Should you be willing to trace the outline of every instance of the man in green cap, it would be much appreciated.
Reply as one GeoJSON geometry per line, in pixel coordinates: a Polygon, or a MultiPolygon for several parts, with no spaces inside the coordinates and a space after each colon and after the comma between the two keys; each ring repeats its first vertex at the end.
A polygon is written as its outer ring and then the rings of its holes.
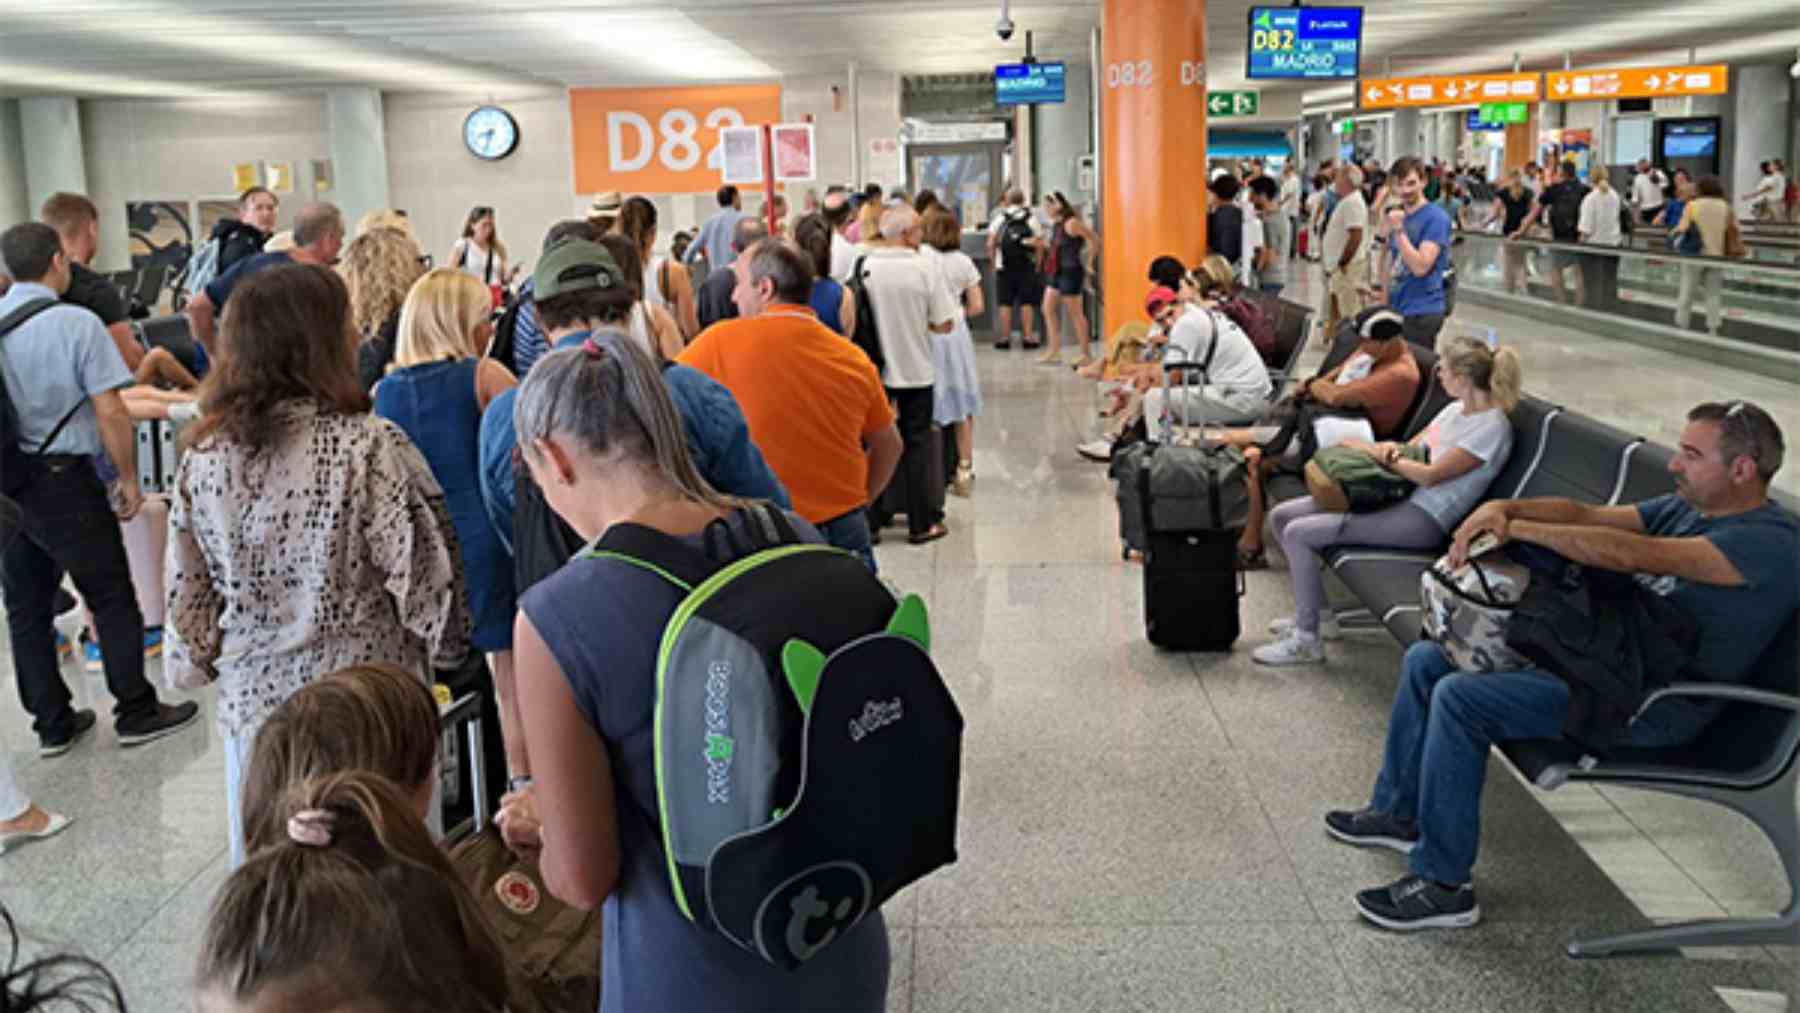
{"type": "MultiPolygon", "coordinates": [[[[627,328],[638,297],[638,279],[629,277],[607,245],[577,235],[553,242],[543,251],[532,275],[536,311],[553,350],[577,347],[591,338],[600,344],[633,340],[627,328]]],[[[498,395],[483,414],[479,440],[482,492],[491,523],[514,555],[517,584],[521,592],[562,565],[582,543],[548,508],[522,468],[515,474],[513,459],[517,441],[512,420],[517,388],[498,395]]],[[[695,466],[714,488],[731,495],[767,500],[788,509],[792,501],[752,441],[741,410],[727,389],[696,369],[676,364],[664,364],[662,376],[683,423],[695,466]]]]}

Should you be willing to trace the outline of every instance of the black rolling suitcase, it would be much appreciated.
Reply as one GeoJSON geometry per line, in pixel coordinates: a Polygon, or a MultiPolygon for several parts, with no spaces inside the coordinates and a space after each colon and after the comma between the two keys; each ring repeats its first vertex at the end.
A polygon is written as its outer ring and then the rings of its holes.
{"type": "MultiPolygon", "coordinates": [[[[954,454],[954,441],[950,433],[934,423],[927,437],[924,451],[927,462],[928,502],[939,517],[943,516],[947,495],[946,459],[954,454]]],[[[908,478],[903,457],[886,489],[878,499],[875,512],[885,526],[907,512],[907,486],[908,478]]]]}
{"type": "MultiPolygon", "coordinates": [[[[1144,551],[1144,589],[1147,638],[1155,645],[1176,650],[1229,650],[1240,633],[1239,604],[1246,587],[1237,563],[1236,545],[1249,513],[1247,467],[1241,452],[1230,446],[1211,447],[1176,443],[1171,420],[1147,420],[1153,431],[1160,428],[1162,443],[1125,447],[1115,457],[1113,469],[1121,512],[1121,533],[1127,547],[1144,551]]],[[[1192,367],[1183,371],[1190,382],[1200,371],[1192,367]]]]}

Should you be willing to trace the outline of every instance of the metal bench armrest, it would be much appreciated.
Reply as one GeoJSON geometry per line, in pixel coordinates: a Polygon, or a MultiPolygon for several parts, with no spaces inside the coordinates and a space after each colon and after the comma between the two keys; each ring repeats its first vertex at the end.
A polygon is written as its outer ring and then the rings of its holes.
{"type": "Polygon", "coordinates": [[[1675,683],[1652,692],[1644,701],[1633,720],[1641,716],[1651,707],[1664,699],[1678,697],[1708,699],[1755,704],[1777,709],[1800,711],[1800,697],[1735,684],[1689,682],[1675,683]]]}

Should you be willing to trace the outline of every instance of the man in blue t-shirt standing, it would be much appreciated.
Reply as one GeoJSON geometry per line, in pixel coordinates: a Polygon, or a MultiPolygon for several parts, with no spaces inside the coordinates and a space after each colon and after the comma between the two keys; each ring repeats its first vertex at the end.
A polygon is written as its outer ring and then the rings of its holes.
{"type": "Polygon", "coordinates": [[[1403,316],[1405,337],[1409,342],[1431,349],[1449,311],[1444,277],[1451,264],[1450,251],[1452,225],[1449,213],[1424,198],[1425,170],[1418,158],[1404,157],[1395,162],[1387,180],[1398,196],[1397,204],[1388,210],[1390,283],[1388,293],[1388,304],[1403,316]]]}
{"type": "MultiPolygon", "coordinates": [[[[1800,608],[1800,519],[1767,496],[1785,453],[1784,438],[1770,414],[1752,403],[1702,404],[1690,411],[1671,465],[1675,491],[1634,505],[1597,506],[1559,498],[1491,501],[1473,511],[1455,533],[1448,560],[1460,566],[1478,534],[1540,546],[1580,565],[1634,574],[1639,583],[1691,617],[1697,628],[1696,677],[1723,683],[1744,683],[1800,608]]],[[[1545,670],[1459,673],[1438,644],[1423,640],[1406,651],[1382,766],[1366,808],[1326,814],[1326,833],[1347,844],[1388,848],[1409,856],[1409,874],[1387,886],[1361,891],[1354,900],[1364,918],[1383,927],[1402,931],[1473,926],[1480,918],[1471,879],[1479,843],[1481,798],[1489,749],[1496,741],[1561,737],[1571,709],[1571,684],[1545,670]]],[[[1622,744],[1658,749],[1690,743],[1721,711],[1721,702],[1676,695],[1640,708],[1624,732],[1622,744]]]]}
{"type": "Polygon", "coordinates": [[[293,229],[294,245],[291,250],[263,252],[243,259],[207,284],[189,303],[186,310],[192,332],[201,349],[212,355],[217,321],[236,286],[250,276],[273,267],[294,263],[301,263],[327,267],[337,265],[346,232],[341,212],[332,204],[321,202],[303,207],[296,217],[293,229]]]}

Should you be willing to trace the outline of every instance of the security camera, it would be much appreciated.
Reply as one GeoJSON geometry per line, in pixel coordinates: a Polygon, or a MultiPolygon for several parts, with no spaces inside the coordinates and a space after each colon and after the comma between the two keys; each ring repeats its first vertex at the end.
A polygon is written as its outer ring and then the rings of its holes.
{"type": "Polygon", "coordinates": [[[998,37],[1001,41],[1009,41],[1013,35],[1015,30],[1015,24],[1004,12],[995,24],[995,30],[998,37]]]}

